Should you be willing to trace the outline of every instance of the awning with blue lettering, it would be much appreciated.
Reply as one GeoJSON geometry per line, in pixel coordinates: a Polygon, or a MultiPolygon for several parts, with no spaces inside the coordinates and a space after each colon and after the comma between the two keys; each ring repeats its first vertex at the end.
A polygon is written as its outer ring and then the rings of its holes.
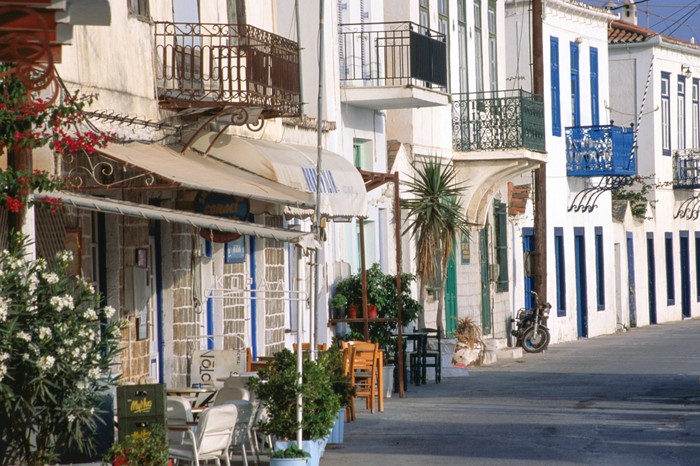
{"type": "MultiPolygon", "coordinates": [[[[191,149],[219,162],[230,165],[302,192],[315,195],[317,183],[317,148],[234,136],[212,132],[201,135],[190,144],[191,149]]],[[[320,183],[321,189],[321,215],[330,218],[366,217],[367,213],[366,189],[361,175],[351,162],[340,155],[324,149],[322,155],[320,183]]],[[[286,209],[287,215],[305,217],[313,214],[313,210],[301,208],[289,205],[286,209]]]]}

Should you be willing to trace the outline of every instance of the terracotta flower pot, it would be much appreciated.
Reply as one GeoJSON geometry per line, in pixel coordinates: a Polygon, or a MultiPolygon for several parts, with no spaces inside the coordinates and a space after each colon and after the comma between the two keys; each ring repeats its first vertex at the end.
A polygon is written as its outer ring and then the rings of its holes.
{"type": "Polygon", "coordinates": [[[378,316],[378,309],[376,305],[368,305],[367,310],[368,308],[368,318],[371,319],[376,319],[378,316]]]}
{"type": "Polygon", "coordinates": [[[353,319],[358,317],[358,306],[354,305],[350,305],[347,309],[347,317],[353,319]]]}

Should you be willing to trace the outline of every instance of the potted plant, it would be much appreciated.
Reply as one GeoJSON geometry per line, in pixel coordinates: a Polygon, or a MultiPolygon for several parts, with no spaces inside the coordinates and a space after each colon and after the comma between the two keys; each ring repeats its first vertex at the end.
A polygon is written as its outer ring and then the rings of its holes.
{"type": "Polygon", "coordinates": [[[290,444],[283,442],[296,438],[299,427],[303,429],[303,438],[302,449],[310,453],[310,466],[317,466],[328,435],[333,425],[340,407],[340,401],[332,386],[331,376],[324,366],[309,359],[304,359],[302,382],[300,384],[296,363],[296,355],[286,349],[275,354],[266,367],[258,371],[258,377],[252,377],[248,385],[267,410],[267,419],[260,422],[258,426],[261,432],[272,436],[278,440],[277,448],[285,448],[290,444]],[[303,413],[301,427],[298,423],[296,411],[298,394],[302,394],[302,409],[303,413]]]}
{"type": "Polygon", "coordinates": [[[335,294],[342,294],[347,299],[347,314],[348,318],[358,318],[360,315],[359,309],[362,303],[362,290],[361,279],[358,278],[358,275],[353,275],[341,280],[335,285],[335,294]]]}
{"type": "Polygon", "coordinates": [[[146,431],[139,431],[125,437],[112,445],[112,446],[105,455],[105,461],[116,466],[167,466],[172,463],[169,459],[169,445],[166,432],[163,426],[156,424],[151,427],[146,431]]]}
{"type": "Polygon", "coordinates": [[[296,443],[290,443],[285,449],[273,449],[270,455],[270,466],[303,466],[307,465],[310,457],[310,454],[297,446],[296,443]]]}
{"type": "Polygon", "coordinates": [[[345,308],[348,302],[346,296],[341,293],[335,293],[331,301],[331,305],[335,312],[335,318],[343,318],[345,313],[345,308]]]}

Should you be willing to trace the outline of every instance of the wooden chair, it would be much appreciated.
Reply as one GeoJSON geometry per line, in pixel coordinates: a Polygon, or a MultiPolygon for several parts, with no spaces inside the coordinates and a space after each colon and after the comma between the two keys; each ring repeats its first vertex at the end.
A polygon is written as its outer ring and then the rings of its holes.
{"type": "Polygon", "coordinates": [[[246,347],[246,372],[256,372],[260,369],[265,367],[272,358],[273,357],[265,357],[261,356],[254,360],[251,347],[246,347]]]}
{"type": "MultiPolygon", "coordinates": [[[[354,371],[354,365],[355,347],[351,345],[346,345],[343,349],[343,358],[344,374],[350,378],[351,383],[354,383],[353,375],[354,371]]],[[[354,421],[356,417],[354,406],[354,397],[349,402],[346,408],[346,412],[345,417],[346,422],[354,421]]]]}
{"type": "Polygon", "coordinates": [[[357,341],[353,342],[346,342],[354,348],[352,379],[353,384],[356,390],[355,398],[365,398],[366,402],[366,406],[373,414],[375,409],[375,398],[382,395],[378,391],[378,375],[377,370],[378,344],[374,343],[357,341]]]}
{"type": "MultiPolygon", "coordinates": [[[[320,344],[317,344],[317,349],[319,352],[323,352],[327,351],[327,345],[324,343],[320,344]]],[[[303,342],[302,345],[302,351],[310,351],[312,345],[308,342],[303,342]]],[[[293,351],[296,353],[298,347],[297,343],[293,343],[293,351]]]]}

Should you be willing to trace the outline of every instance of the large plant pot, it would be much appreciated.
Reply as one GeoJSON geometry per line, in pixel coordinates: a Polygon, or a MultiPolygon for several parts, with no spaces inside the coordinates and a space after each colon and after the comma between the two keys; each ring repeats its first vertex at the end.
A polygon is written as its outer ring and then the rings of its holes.
{"type": "MultiPolygon", "coordinates": [[[[308,466],[319,466],[321,457],[325,450],[325,446],[328,439],[324,438],[325,439],[307,440],[302,441],[302,450],[306,451],[312,455],[308,459],[308,466]]],[[[285,449],[292,442],[286,441],[275,441],[275,449],[285,449]]]]}
{"type": "Polygon", "coordinates": [[[270,466],[306,466],[310,463],[308,458],[270,458],[270,466]]]}
{"type": "Polygon", "coordinates": [[[358,306],[354,305],[350,305],[347,309],[347,314],[348,318],[354,319],[359,317],[359,315],[358,306]]]}
{"type": "Polygon", "coordinates": [[[371,319],[376,319],[378,316],[378,307],[375,305],[369,305],[367,306],[368,318],[371,319]]]}
{"type": "Polygon", "coordinates": [[[394,387],[394,375],[395,365],[387,365],[383,367],[383,383],[385,395],[385,398],[391,398],[394,387]]]}
{"type": "Polygon", "coordinates": [[[335,420],[334,426],[331,430],[328,440],[328,444],[342,444],[344,439],[344,429],[346,408],[342,407],[339,412],[335,420]]]}

